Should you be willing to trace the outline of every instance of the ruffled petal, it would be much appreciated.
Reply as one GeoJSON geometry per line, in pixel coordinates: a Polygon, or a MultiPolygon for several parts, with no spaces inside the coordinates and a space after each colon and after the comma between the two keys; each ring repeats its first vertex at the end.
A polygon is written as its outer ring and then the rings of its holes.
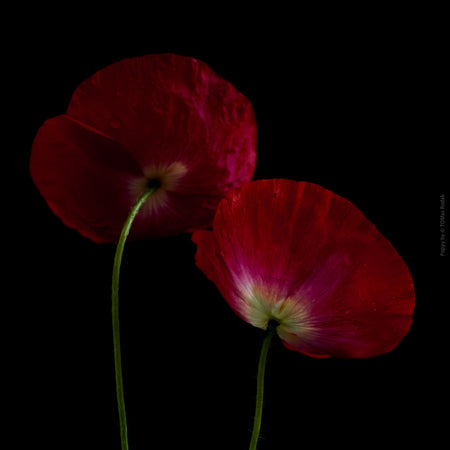
{"type": "Polygon", "coordinates": [[[205,63],[193,58],[170,54],[156,54],[141,57],[129,58],[107,66],[82,83],[74,92],[67,111],[68,115],[105,133],[127,148],[145,172],[159,165],[167,166],[175,162],[182,162],[189,170],[180,187],[182,193],[206,194],[216,195],[249,181],[252,177],[256,162],[256,122],[250,102],[227,81],[216,74],[205,63]]]}
{"type": "MultiPolygon", "coordinates": [[[[239,310],[248,322],[264,329],[269,319],[279,320],[278,333],[287,347],[314,356],[367,357],[391,351],[410,329],[414,305],[414,291],[411,276],[406,265],[393,247],[355,206],[345,199],[317,185],[286,180],[264,180],[250,183],[229,194],[219,205],[213,226],[215,245],[222,256],[221,270],[227,270],[240,300],[239,310]]],[[[205,272],[205,258],[196,263],[205,272]]],[[[209,278],[214,279],[213,268],[209,268],[209,278]]]]}

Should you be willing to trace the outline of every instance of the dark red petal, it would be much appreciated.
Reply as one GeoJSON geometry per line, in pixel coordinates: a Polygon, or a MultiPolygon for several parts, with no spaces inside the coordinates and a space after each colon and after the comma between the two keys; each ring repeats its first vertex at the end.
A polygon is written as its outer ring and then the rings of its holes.
{"type": "MultiPolygon", "coordinates": [[[[217,283],[216,270],[229,272],[235,290],[239,292],[240,306],[235,306],[249,322],[262,327],[261,311],[278,311],[282,301],[285,315],[289,309],[293,316],[285,327],[280,327],[278,331],[286,346],[314,356],[367,357],[390,351],[399,343],[410,327],[414,306],[414,292],[411,277],[406,265],[392,246],[354,205],[340,196],[311,183],[299,183],[287,180],[264,180],[250,183],[231,193],[219,205],[213,227],[216,247],[222,256],[208,271],[208,277],[217,283]],[[264,308],[258,302],[260,297],[264,299],[264,308]],[[289,330],[294,321],[296,326],[289,330]]],[[[200,241],[198,251],[209,254],[198,261],[199,267],[206,272],[205,260],[214,260],[211,247],[203,247],[200,241]]],[[[224,296],[227,289],[221,287],[224,296]]]]}
{"type": "Polygon", "coordinates": [[[139,166],[122,146],[105,135],[62,114],[45,122],[39,130],[33,144],[30,162],[30,169],[33,180],[50,207],[62,220],[67,226],[77,229],[80,233],[96,242],[107,242],[116,240],[118,236],[132,204],[136,199],[130,189],[133,180],[144,177],[139,166]]]}
{"type": "Polygon", "coordinates": [[[256,162],[256,121],[249,101],[228,82],[216,74],[204,63],[196,59],[170,54],[157,54],[122,60],[101,70],[80,85],[73,94],[67,113],[72,117],[97,129],[110,136],[125,147],[139,163],[143,170],[159,165],[168,165],[177,161],[184,163],[190,169],[180,188],[182,192],[206,195],[222,194],[231,188],[239,186],[252,178],[256,162]]]}

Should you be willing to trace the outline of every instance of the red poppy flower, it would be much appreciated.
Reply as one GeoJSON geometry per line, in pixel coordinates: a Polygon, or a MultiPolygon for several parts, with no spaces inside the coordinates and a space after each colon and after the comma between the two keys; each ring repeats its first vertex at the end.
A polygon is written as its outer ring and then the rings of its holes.
{"type": "Polygon", "coordinates": [[[285,180],[264,180],[250,183],[228,194],[219,204],[213,224],[213,231],[198,231],[192,235],[197,247],[196,261],[198,266],[216,285],[230,306],[242,319],[259,328],[266,329],[270,320],[278,321],[277,332],[286,347],[316,357],[364,358],[381,354],[394,349],[408,331],[411,324],[415,298],[412,280],[407,266],[390,243],[354,205],[345,199],[319,186],[310,183],[285,180]]]}
{"type": "Polygon", "coordinates": [[[39,130],[33,144],[30,166],[32,178],[50,207],[66,224],[96,242],[116,241],[131,207],[150,183],[160,188],[151,195],[136,218],[129,238],[135,239],[171,235],[206,227],[211,224],[218,201],[228,190],[239,186],[252,178],[256,162],[256,122],[250,102],[228,82],[216,74],[204,63],[195,59],[171,54],[160,54],[122,60],[101,70],[85,81],[75,90],[66,113],[46,121],[39,130]]]}

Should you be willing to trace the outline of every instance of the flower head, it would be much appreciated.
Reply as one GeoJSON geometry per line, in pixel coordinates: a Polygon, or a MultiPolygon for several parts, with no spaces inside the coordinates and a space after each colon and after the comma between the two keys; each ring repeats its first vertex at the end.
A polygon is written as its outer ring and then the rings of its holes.
{"type": "Polygon", "coordinates": [[[207,227],[211,224],[218,201],[228,190],[238,187],[252,178],[256,162],[256,122],[250,102],[228,82],[216,74],[204,63],[196,59],[170,54],[159,54],[122,60],[101,70],[85,81],[75,90],[66,113],[46,121],[39,130],[33,143],[30,165],[33,180],[50,207],[65,223],[96,242],[115,241],[132,206],[149,185],[159,188],[146,202],[135,221],[129,238],[137,239],[177,234],[207,227]]]}
{"type": "Polygon", "coordinates": [[[407,266],[390,243],[354,205],[345,199],[315,184],[285,180],[262,180],[249,183],[229,193],[219,204],[213,224],[213,231],[200,230],[193,234],[193,240],[197,245],[196,261],[199,268],[214,282],[229,305],[243,320],[264,330],[270,320],[278,321],[277,332],[286,347],[316,357],[370,357],[387,352],[395,348],[408,331],[411,324],[415,298],[412,280],[407,266]]]}

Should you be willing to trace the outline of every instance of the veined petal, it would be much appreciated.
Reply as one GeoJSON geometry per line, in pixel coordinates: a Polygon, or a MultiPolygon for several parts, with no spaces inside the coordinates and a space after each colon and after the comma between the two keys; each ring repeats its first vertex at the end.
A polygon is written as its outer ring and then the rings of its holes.
{"type": "Polygon", "coordinates": [[[220,288],[224,296],[231,291],[238,293],[230,303],[247,322],[264,329],[271,318],[279,322],[278,333],[287,347],[314,356],[367,357],[391,351],[410,329],[414,305],[414,291],[411,276],[405,263],[392,246],[366,217],[349,201],[319,186],[309,183],[286,180],[262,180],[249,183],[231,193],[220,202],[213,224],[213,235],[208,238],[216,243],[206,249],[194,238],[201,252],[208,255],[197,260],[197,265],[205,272],[205,263],[215,249],[222,256],[208,269],[208,277],[217,283],[216,270],[226,271],[234,288],[220,288]]]}
{"type": "Polygon", "coordinates": [[[195,231],[192,236],[193,242],[197,244],[198,248],[196,255],[196,262],[199,267],[202,267],[205,274],[211,281],[213,281],[225,299],[236,314],[245,320],[247,312],[245,306],[245,301],[241,291],[238,285],[238,280],[234,280],[228,269],[223,259],[223,254],[219,248],[212,232],[207,230],[195,231]]]}

